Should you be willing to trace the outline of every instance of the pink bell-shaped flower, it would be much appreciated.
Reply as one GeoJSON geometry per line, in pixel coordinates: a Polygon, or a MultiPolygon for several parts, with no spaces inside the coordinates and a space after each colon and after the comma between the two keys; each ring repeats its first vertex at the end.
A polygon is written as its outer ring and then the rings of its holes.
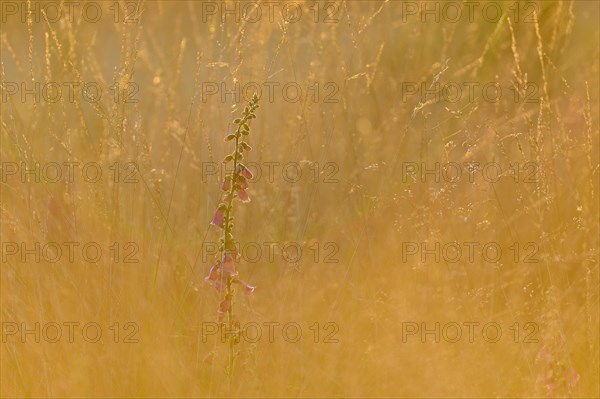
{"type": "Polygon", "coordinates": [[[236,276],[238,275],[238,271],[236,270],[235,259],[233,254],[229,253],[225,253],[222,260],[221,264],[223,273],[224,273],[230,276],[236,276]]]}
{"type": "Polygon", "coordinates": [[[253,178],[253,174],[250,170],[250,169],[245,166],[242,167],[241,173],[244,177],[248,179],[252,179],[253,178]]]}
{"type": "Polygon", "coordinates": [[[239,176],[238,179],[237,183],[242,190],[246,190],[249,186],[249,185],[247,181],[243,176],[239,176]]]}
{"type": "Polygon", "coordinates": [[[242,280],[236,279],[235,282],[239,284],[243,287],[245,294],[249,295],[253,293],[256,287],[249,285],[249,284],[242,280]]]}
{"type": "Polygon", "coordinates": [[[229,178],[225,178],[222,183],[222,187],[221,187],[223,191],[226,191],[230,190],[231,186],[231,180],[229,178]]]}
{"type": "Polygon", "coordinates": [[[237,190],[237,195],[240,200],[244,203],[247,203],[251,201],[251,200],[246,191],[242,189],[238,189],[240,190],[237,190]]]}
{"type": "Polygon", "coordinates": [[[217,208],[217,209],[211,222],[214,225],[222,228],[224,227],[225,211],[226,210],[221,207],[217,208]]]}
{"type": "Polygon", "coordinates": [[[219,267],[220,265],[218,261],[217,263],[212,266],[210,270],[208,275],[204,278],[206,282],[212,285],[218,280],[219,276],[219,267]]]}

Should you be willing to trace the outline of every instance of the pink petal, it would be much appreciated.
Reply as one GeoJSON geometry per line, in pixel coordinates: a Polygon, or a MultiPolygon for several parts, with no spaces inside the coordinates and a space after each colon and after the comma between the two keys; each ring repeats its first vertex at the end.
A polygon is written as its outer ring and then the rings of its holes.
{"type": "Polygon", "coordinates": [[[227,191],[231,189],[230,179],[226,178],[225,178],[222,183],[222,189],[223,191],[227,191]]]}
{"type": "Polygon", "coordinates": [[[238,271],[236,269],[234,257],[229,253],[226,253],[223,258],[222,262],[221,263],[223,270],[224,273],[229,275],[232,276],[236,276],[238,275],[238,271]]]}
{"type": "Polygon", "coordinates": [[[244,281],[236,279],[235,282],[243,286],[245,294],[249,295],[253,293],[256,287],[250,285],[244,281]]]}
{"type": "Polygon", "coordinates": [[[223,261],[227,262],[233,261],[238,263],[241,258],[241,254],[236,250],[237,251],[232,251],[230,250],[224,253],[223,261]]]}
{"type": "Polygon", "coordinates": [[[241,172],[244,177],[248,179],[252,179],[253,177],[253,176],[252,172],[248,168],[244,166],[244,167],[241,172]]]}
{"type": "Polygon", "coordinates": [[[250,198],[245,190],[241,189],[239,189],[238,191],[237,189],[237,194],[240,199],[243,203],[247,203],[250,202],[250,198]]]}
{"type": "Polygon", "coordinates": [[[230,309],[231,305],[231,299],[228,297],[227,297],[220,303],[218,312],[219,316],[219,320],[222,320],[223,317],[226,312],[230,309]]]}
{"type": "Polygon", "coordinates": [[[212,221],[211,224],[223,228],[223,226],[225,215],[223,210],[219,209],[217,209],[214,216],[212,221]]]}
{"type": "Polygon", "coordinates": [[[224,275],[225,274],[221,275],[219,279],[216,280],[213,284],[213,285],[217,292],[221,293],[225,291],[227,286],[226,280],[226,276],[224,275]]]}
{"type": "Polygon", "coordinates": [[[219,263],[216,263],[216,264],[212,266],[209,272],[208,276],[205,277],[205,281],[210,284],[212,285],[218,280],[219,274],[219,263]]]}
{"type": "Polygon", "coordinates": [[[204,279],[206,282],[215,288],[218,293],[222,292],[226,289],[227,283],[227,276],[222,272],[221,267],[221,262],[217,262],[216,264],[212,266],[210,270],[208,275],[204,279]]]}
{"type": "Polygon", "coordinates": [[[242,190],[246,190],[249,186],[249,185],[247,181],[244,177],[240,176],[238,180],[238,184],[242,190]]]}

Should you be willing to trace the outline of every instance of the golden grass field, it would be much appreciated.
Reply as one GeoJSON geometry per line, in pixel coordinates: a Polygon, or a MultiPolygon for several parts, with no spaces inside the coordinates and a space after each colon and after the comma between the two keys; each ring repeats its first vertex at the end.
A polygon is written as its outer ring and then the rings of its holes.
{"type": "Polygon", "coordinates": [[[484,2],[318,1],[94,1],[48,2],[7,1],[1,3],[1,294],[0,393],[1,397],[352,398],[595,398],[600,396],[599,299],[599,3],[595,1],[484,2]],[[231,336],[215,331],[221,295],[205,282],[222,230],[209,224],[221,197],[222,160],[233,148],[224,140],[255,89],[262,98],[247,141],[253,148],[243,161],[254,166],[248,205],[235,201],[235,237],[241,247],[240,277],[257,288],[251,296],[235,291],[234,313],[242,331],[232,372],[227,372],[231,336]]]}

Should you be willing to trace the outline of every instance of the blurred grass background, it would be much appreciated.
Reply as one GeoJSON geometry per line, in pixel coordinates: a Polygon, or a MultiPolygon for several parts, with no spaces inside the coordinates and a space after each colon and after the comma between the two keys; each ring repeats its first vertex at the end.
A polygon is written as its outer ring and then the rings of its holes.
{"type": "MultiPolygon", "coordinates": [[[[475,9],[473,21],[449,22],[440,11],[440,21],[407,14],[406,3],[375,1],[294,2],[304,10],[296,23],[284,23],[278,2],[271,22],[262,3],[263,17],[252,23],[206,14],[206,1],[121,1],[116,23],[114,2],[99,2],[103,16],[93,24],[76,14],[53,23],[9,14],[1,26],[1,77],[5,94],[7,83],[96,82],[103,92],[95,105],[78,96],[53,103],[10,95],[2,101],[1,159],[4,163],[97,162],[104,174],[97,183],[86,183],[77,167],[73,183],[22,182],[18,175],[2,181],[1,231],[3,243],[97,242],[105,252],[96,264],[63,258],[55,263],[8,255],[2,262],[0,303],[2,323],[97,322],[104,328],[101,341],[92,345],[77,337],[75,342],[21,342],[18,335],[1,343],[0,395],[12,397],[599,397],[598,147],[599,3],[572,1],[518,3],[501,2],[502,16],[492,23],[480,14],[485,2],[475,9]],[[257,119],[252,122],[250,162],[301,163],[303,176],[296,184],[284,180],[278,168],[273,182],[263,178],[251,185],[252,203],[237,208],[236,238],[242,243],[301,243],[304,255],[296,265],[286,261],[279,251],[271,262],[264,249],[260,262],[240,264],[241,277],[258,287],[253,298],[237,297],[236,310],[241,323],[294,322],[301,324],[304,338],[293,345],[276,334],[274,342],[243,343],[231,386],[224,372],[228,348],[213,337],[202,343],[200,324],[215,321],[219,296],[202,281],[212,262],[198,255],[204,242],[217,242],[219,233],[208,226],[220,195],[218,177],[202,175],[205,164],[218,163],[229,150],[223,140],[247,99],[202,92],[213,81],[232,90],[236,84],[278,82],[272,102],[264,91],[257,119]],[[437,262],[417,256],[402,258],[402,243],[454,242],[498,243],[506,255],[513,244],[537,243],[536,264],[504,255],[500,262],[437,262]],[[402,323],[497,322],[504,328],[501,341],[490,344],[477,335],[474,343],[402,341],[402,323]],[[473,183],[406,179],[402,172],[404,163],[496,162],[506,173],[494,184],[477,177],[473,183]],[[503,91],[499,101],[469,100],[466,91],[458,102],[432,101],[420,105],[421,95],[406,95],[405,82],[430,85],[436,75],[439,83],[497,82],[503,91]],[[137,322],[139,343],[114,343],[108,325],[137,322]],[[311,324],[337,323],[339,343],[313,343],[311,324]],[[514,343],[509,325],[538,324],[537,343],[514,343]],[[109,246],[135,243],[137,263],[113,262],[109,246]],[[537,182],[515,181],[508,165],[535,162],[537,182]],[[114,163],[137,165],[136,183],[114,182],[114,163]],[[111,85],[137,89],[136,102],[115,101],[111,85]],[[280,87],[296,81],[304,95],[299,102],[285,101],[280,87]],[[536,88],[535,102],[514,101],[514,93],[526,83],[536,88]],[[325,263],[325,244],[335,242],[337,263],[325,263]],[[326,183],[328,161],[336,165],[335,182],[326,183]],[[135,5],[137,23],[123,23],[135,5]],[[321,167],[315,184],[314,165],[321,167]],[[335,20],[324,22],[330,10],[335,20]]],[[[246,2],[217,2],[217,11],[245,7],[246,2]]],[[[419,9],[436,4],[413,2],[419,9]]]]}

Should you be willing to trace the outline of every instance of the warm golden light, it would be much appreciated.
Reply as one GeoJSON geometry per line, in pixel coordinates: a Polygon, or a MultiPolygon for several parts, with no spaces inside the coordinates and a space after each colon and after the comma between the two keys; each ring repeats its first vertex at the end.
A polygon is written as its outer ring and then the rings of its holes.
{"type": "Polygon", "coordinates": [[[433,1],[1,1],[0,6],[1,149],[0,397],[113,398],[511,398],[600,397],[599,310],[599,3],[594,1],[493,2],[433,1]]]}

